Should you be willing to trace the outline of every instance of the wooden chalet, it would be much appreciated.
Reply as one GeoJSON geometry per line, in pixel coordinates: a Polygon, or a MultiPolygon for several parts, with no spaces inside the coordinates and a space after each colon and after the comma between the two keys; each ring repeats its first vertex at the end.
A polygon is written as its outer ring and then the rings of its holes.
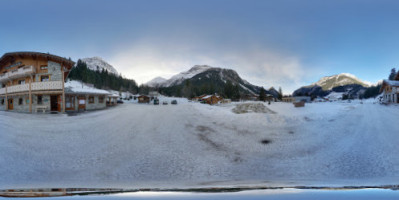
{"type": "Polygon", "coordinates": [[[145,95],[141,95],[137,97],[138,99],[138,103],[150,103],[150,97],[145,95]]]}
{"type": "Polygon", "coordinates": [[[40,110],[47,111],[65,112],[65,98],[64,81],[68,75],[74,64],[74,62],[69,59],[46,53],[32,52],[11,52],[3,55],[0,59],[0,110],[16,111],[21,112],[35,112],[40,110]]]}
{"type": "Polygon", "coordinates": [[[223,100],[224,99],[220,96],[216,95],[208,95],[201,98],[202,103],[203,102],[210,105],[218,104],[219,102],[223,100]]]}

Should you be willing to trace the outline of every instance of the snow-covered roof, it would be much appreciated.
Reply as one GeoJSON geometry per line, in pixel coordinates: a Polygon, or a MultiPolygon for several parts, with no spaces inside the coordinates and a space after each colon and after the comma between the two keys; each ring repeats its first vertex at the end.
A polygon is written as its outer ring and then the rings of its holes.
{"type": "Polygon", "coordinates": [[[201,98],[202,99],[206,99],[212,97],[214,95],[208,95],[201,98]]]}
{"type": "Polygon", "coordinates": [[[79,81],[71,80],[73,81],[67,81],[64,86],[65,88],[65,92],[67,93],[86,94],[99,94],[110,95],[110,93],[108,91],[95,88],[88,85],[79,81]]]}
{"type": "Polygon", "coordinates": [[[399,88],[399,81],[395,80],[385,80],[387,79],[383,80],[383,83],[385,83],[391,86],[398,86],[399,88]]]}

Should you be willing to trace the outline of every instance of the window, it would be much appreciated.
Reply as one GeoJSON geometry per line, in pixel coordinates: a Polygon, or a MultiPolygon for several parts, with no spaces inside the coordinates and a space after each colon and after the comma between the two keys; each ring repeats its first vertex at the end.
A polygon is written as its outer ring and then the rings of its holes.
{"type": "Polygon", "coordinates": [[[20,85],[24,85],[25,84],[25,80],[19,80],[18,83],[20,85]]]}
{"type": "Polygon", "coordinates": [[[89,102],[90,104],[94,103],[94,97],[93,96],[89,96],[89,102]]]}
{"type": "Polygon", "coordinates": [[[48,75],[43,75],[45,76],[41,76],[40,80],[42,81],[40,82],[46,82],[50,81],[50,76],[48,75]]]}
{"type": "Polygon", "coordinates": [[[29,98],[26,98],[26,104],[29,104],[29,98]]]}
{"type": "Polygon", "coordinates": [[[42,104],[42,95],[38,95],[37,98],[37,104],[42,104]]]}
{"type": "Polygon", "coordinates": [[[23,98],[19,98],[18,105],[22,105],[23,103],[23,98]]]}
{"type": "Polygon", "coordinates": [[[104,96],[100,96],[99,99],[99,103],[104,103],[104,96]]]}
{"type": "Polygon", "coordinates": [[[40,65],[40,70],[48,70],[48,66],[46,65],[42,65],[41,67],[40,65]]]}
{"type": "Polygon", "coordinates": [[[66,96],[66,108],[73,108],[74,106],[74,102],[75,98],[72,96],[66,96]]]}
{"type": "Polygon", "coordinates": [[[5,100],[3,99],[1,99],[0,103],[1,101],[1,105],[4,105],[5,100]]]}

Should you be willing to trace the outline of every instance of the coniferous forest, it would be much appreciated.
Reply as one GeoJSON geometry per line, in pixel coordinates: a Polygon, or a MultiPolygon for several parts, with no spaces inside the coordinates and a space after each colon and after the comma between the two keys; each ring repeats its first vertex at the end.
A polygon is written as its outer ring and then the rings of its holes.
{"type": "Polygon", "coordinates": [[[69,74],[68,78],[72,80],[76,80],[81,81],[85,83],[93,84],[95,88],[105,89],[109,89],[119,91],[127,91],[133,93],[137,93],[138,87],[135,81],[131,79],[124,78],[120,76],[110,73],[106,70],[102,69],[92,70],[87,67],[86,63],[79,59],[75,67],[73,67],[69,74]]]}

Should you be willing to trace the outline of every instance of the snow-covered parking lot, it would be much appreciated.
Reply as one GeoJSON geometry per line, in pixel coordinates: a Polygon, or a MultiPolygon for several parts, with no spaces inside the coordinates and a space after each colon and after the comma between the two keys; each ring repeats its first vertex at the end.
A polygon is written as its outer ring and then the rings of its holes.
{"type": "Polygon", "coordinates": [[[178,105],[155,105],[127,103],[109,109],[70,116],[65,114],[52,115],[48,114],[27,114],[8,112],[0,112],[0,189],[51,187],[153,188],[198,187],[228,185],[267,185],[271,186],[302,185],[326,185],[330,186],[355,185],[375,185],[398,184],[399,176],[399,107],[367,103],[316,103],[308,104],[303,108],[294,108],[293,104],[281,103],[264,104],[273,112],[236,114],[231,111],[236,105],[210,106],[192,102],[179,101],[178,105]]]}

